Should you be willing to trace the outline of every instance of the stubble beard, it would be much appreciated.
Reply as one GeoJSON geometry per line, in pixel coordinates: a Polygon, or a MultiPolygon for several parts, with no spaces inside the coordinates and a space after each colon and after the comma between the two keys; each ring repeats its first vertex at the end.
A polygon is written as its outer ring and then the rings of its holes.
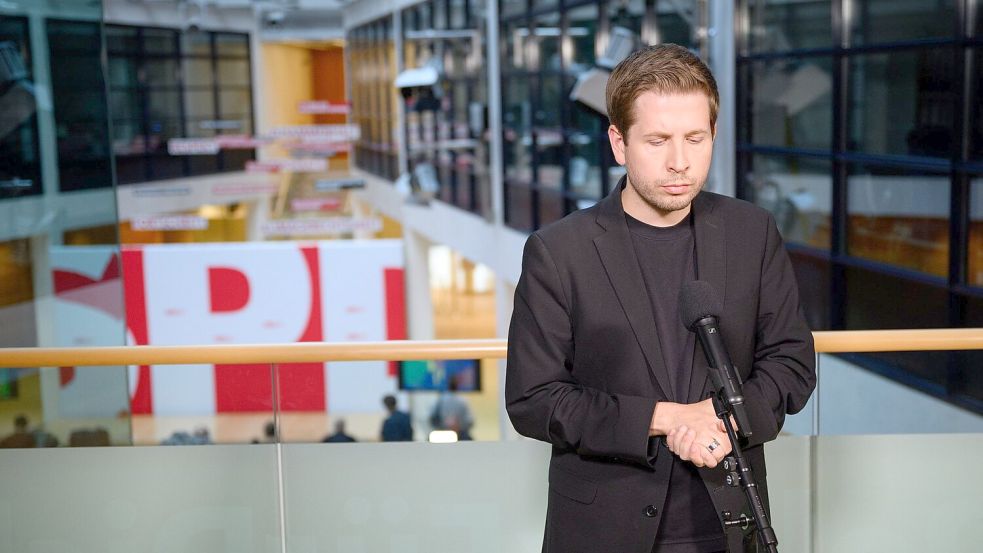
{"type": "Polygon", "coordinates": [[[646,180],[641,178],[633,172],[626,162],[626,168],[630,184],[642,200],[651,207],[662,213],[669,213],[685,209],[689,206],[705,184],[706,178],[699,180],[688,177],[680,177],[646,180]],[[688,183],[691,188],[687,194],[675,196],[659,194],[660,187],[673,183],[688,183]]]}

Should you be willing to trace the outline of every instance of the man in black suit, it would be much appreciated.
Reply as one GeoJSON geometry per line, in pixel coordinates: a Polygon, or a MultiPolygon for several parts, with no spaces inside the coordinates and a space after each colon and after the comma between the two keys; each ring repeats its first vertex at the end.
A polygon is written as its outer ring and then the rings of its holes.
{"type": "Polygon", "coordinates": [[[802,314],[794,274],[772,215],[752,204],[701,190],[709,170],[719,101],[715,80],[699,58],[677,45],[660,45],[635,52],[614,69],[606,89],[612,150],[628,173],[605,199],[532,234],[526,243],[509,334],[506,399],[509,416],[519,433],[553,444],[544,552],[693,553],[753,550],[751,531],[724,530],[721,512],[750,515],[742,488],[727,486],[722,462],[732,448],[711,404],[707,361],[679,319],[677,298],[684,281],[707,280],[722,298],[721,335],[742,377],[752,436],[743,447],[767,503],[763,443],[776,437],[786,414],[801,411],[815,386],[815,356],[812,336],[802,314]]]}

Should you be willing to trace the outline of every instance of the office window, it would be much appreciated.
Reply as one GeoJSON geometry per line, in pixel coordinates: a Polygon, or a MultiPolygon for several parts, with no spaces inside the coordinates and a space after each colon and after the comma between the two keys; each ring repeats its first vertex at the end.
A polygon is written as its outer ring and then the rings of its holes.
{"type": "MultiPolygon", "coordinates": [[[[738,7],[748,24],[738,38],[741,50],[737,60],[739,196],[772,208],[789,244],[810,324],[833,329],[971,326],[983,319],[978,292],[971,288],[983,286],[983,243],[980,172],[981,149],[980,50],[970,20],[965,34],[959,27],[958,1],[781,2],[777,0],[743,0],[738,7]],[[786,227],[779,212],[811,205],[822,232],[802,233],[802,227],[786,227]],[[797,90],[791,79],[784,86],[762,86],[762,81],[775,80],[810,64],[836,78],[824,79],[818,71],[808,87],[797,90]],[[790,96],[814,103],[791,117],[775,106],[788,106],[790,96]],[[950,232],[962,221],[964,207],[969,210],[968,234],[950,232]],[[813,184],[789,193],[790,177],[813,184]],[[969,205],[951,205],[969,185],[969,205]]],[[[852,355],[850,361],[956,403],[983,412],[981,385],[967,386],[981,356],[939,353],[852,355]]]]}
{"type": "Polygon", "coordinates": [[[771,211],[786,243],[803,245],[823,249],[829,249],[831,224],[830,213],[830,202],[832,191],[831,163],[828,159],[799,156],[782,156],[758,154],[753,156],[748,173],[743,176],[746,181],[747,199],[771,211]]]}
{"type": "Polygon", "coordinates": [[[975,175],[971,177],[970,194],[970,206],[969,213],[970,217],[968,251],[968,284],[983,288],[983,175],[975,175]]]}
{"type": "Polygon", "coordinates": [[[63,191],[108,187],[112,186],[112,179],[107,108],[101,56],[101,30],[98,22],[48,20],[46,24],[51,68],[52,90],[58,149],[59,187],[63,191]]]}
{"type": "MultiPolygon", "coordinates": [[[[393,85],[396,67],[391,18],[385,17],[354,29],[349,33],[346,54],[351,72],[352,109],[350,121],[360,127],[361,137],[355,142],[355,165],[363,170],[394,181],[398,177],[397,135],[398,131],[395,127],[397,92],[393,85]]],[[[428,3],[417,7],[414,14],[404,16],[404,21],[411,21],[411,28],[419,25],[421,20],[431,20],[432,14],[428,3]]],[[[415,57],[424,55],[418,47],[414,47],[405,52],[404,64],[408,67],[417,67],[415,57]]]]}
{"type": "MultiPolygon", "coordinates": [[[[970,153],[970,159],[977,161],[983,161],[983,102],[974,101],[971,108],[970,139],[969,149],[970,153]]],[[[970,48],[969,53],[973,59],[975,70],[974,74],[969,78],[973,88],[974,97],[979,98],[979,94],[983,94],[983,52],[983,48],[970,48]]],[[[983,6],[978,10],[983,12],[983,6]]]]}
{"type": "Polygon", "coordinates": [[[950,47],[935,47],[878,53],[852,55],[850,61],[850,102],[851,116],[850,149],[867,153],[919,156],[948,157],[952,154],[954,109],[959,105],[956,87],[954,50],[950,47]]]}
{"type": "Polygon", "coordinates": [[[41,194],[42,190],[36,109],[37,105],[33,85],[32,61],[28,31],[28,21],[25,17],[0,17],[0,44],[4,57],[21,63],[26,74],[18,82],[2,84],[11,88],[0,108],[0,199],[41,194]]]}
{"type": "Polygon", "coordinates": [[[957,0],[934,0],[930,2],[915,0],[864,0],[851,2],[854,7],[851,18],[852,26],[850,30],[851,45],[856,46],[890,42],[953,37],[956,31],[955,21],[957,0]]]}
{"type": "Polygon", "coordinates": [[[171,156],[167,149],[168,140],[179,138],[208,138],[224,134],[251,135],[253,131],[252,85],[248,34],[194,31],[107,25],[106,30],[109,69],[110,103],[118,181],[123,184],[222,172],[243,170],[245,163],[256,156],[253,150],[225,150],[213,155],[171,156]]]}
{"type": "Polygon", "coordinates": [[[859,164],[852,164],[848,180],[848,239],[847,252],[851,255],[944,278],[948,271],[950,190],[948,175],[925,172],[919,174],[911,169],[859,164]]]}
{"type": "Polygon", "coordinates": [[[500,3],[500,17],[505,18],[525,14],[527,9],[527,0],[498,0],[500,3]]]}
{"type": "Polygon", "coordinates": [[[745,16],[749,26],[747,40],[750,50],[755,53],[832,47],[831,4],[829,0],[816,0],[797,2],[789,2],[785,0],[759,0],[744,2],[745,16]]]}
{"type": "Polygon", "coordinates": [[[751,119],[751,139],[755,144],[777,146],[828,150],[832,145],[832,86],[833,74],[831,57],[789,58],[756,62],[751,65],[752,92],[751,119]]]}

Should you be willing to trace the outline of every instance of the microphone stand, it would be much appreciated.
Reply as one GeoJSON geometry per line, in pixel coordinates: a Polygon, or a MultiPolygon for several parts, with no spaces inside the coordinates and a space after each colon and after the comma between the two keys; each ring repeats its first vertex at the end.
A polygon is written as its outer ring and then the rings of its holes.
{"type": "MultiPolygon", "coordinates": [[[[724,386],[717,386],[717,390],[711,398],[718,418],[723,422],[732,446],[732,454],[724,460],[724,468],[728,471],[727,484],[731,486],[739,485],[743,488],[752,512],[753,520],[742,514],[735,520],[729,511],[722,512],[725,528],[739,527],[746,530],[750,524],[755,524],[759,545],[768,553],[778,553],[777,545],[778,541],[760,497],[751,468],[743,454],[736,431],[731,421],[732,405],[723,399],[724,386]]],[[[720,368],[710,367],[716,383],[720,377],[720,368]]]]}

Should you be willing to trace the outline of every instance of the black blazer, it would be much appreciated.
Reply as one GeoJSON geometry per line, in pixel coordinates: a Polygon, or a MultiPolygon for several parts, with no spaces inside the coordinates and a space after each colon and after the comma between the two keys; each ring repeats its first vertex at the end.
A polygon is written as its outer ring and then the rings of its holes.
{"type": "MultiPolygon", "coordinates": [[[[657,401],[695,402],[709,396],[708,366],[699,346],[694,347],[693,377],[687,398],[674,397],[660,349],[660,337],[620,201],[625,179],[594,207],[576,212],[532,234],[526,242],[509,333],[506,390],[507,409],[513,425],[520,434],[551,443],[548,510],[543,550],[562,553],[587,552],[649,553],[654,544],[665,501],[672,456],[662,437],[649,439],[647,430],[657,401]]],[[[710,282],[725,303],[720,319],[721,333],[731,357],[741,373],[753,434],[745,450],[767,505],[766,471],[762,443],[776,438],[786,414],[801,411],[816,384],[813,337],[802,314],[793,270],[772,215],[754,204],[703,191],[692,202],[699,278],[710,282]]],[[[719,467],[699,469],[717,511],[750,514],[741,488],[725,486],[725,471],[719,467]]],[[[741,551],[742,536],[739,530],[726,531],[730,551],[741,551]]]]}

